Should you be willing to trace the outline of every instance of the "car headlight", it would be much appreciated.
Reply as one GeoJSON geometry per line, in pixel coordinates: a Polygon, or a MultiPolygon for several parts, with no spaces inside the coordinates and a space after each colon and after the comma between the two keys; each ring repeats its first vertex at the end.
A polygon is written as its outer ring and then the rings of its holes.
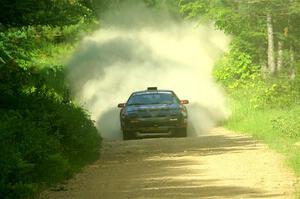
{"type": "Polygon", "coordinates": [[[170,118],[172,119],[168,119],[171,121],[178,121],[178,118],[170,118]]]}
{"type": "Polygon", "coordinates": [[[139,123],[139,120],[137,119],[129,119],[128,121],[131,123],[139,123]]]}

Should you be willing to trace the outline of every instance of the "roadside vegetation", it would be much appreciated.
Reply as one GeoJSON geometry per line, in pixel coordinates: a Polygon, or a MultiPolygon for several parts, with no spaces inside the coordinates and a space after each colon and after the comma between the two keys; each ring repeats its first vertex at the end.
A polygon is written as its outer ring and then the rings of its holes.
{"type": "Polygon", "coordinates": [[[183,0],[179,2],[182,15],[189,19],[197,19],[201,22],[213,21],[216,28],[221,30],[228,34],[232,35],[232,41],[230,46],[230,50],[217,64],[214,71],[214,75],[217,80],[226,90],[232,110],[232,117],[223,125],[232,130],[249,134],[260,140],[265,141],[272,148],[280,152],[286,156],[288,163],[300,178],[300,97],[300,55],[299,51],[300,41],[300,29],[299,25],[300,15],[300,0],[258,0],[236,1],[218,1],[196,0],[187,1],[183,0]]]}
{"type": "Polygon", "coordinates": [[[83,33],[87,33],[94,25],[94,18],[91,8],[82,1],[40,1],[26,0],[24,1],[3,1],[0,10],[0,138],[0,198],[30,198],[35,197],[37,193],[46,187],[62,181],[70,177],[83,166],[97,159],[100,151],[101,138],[87,112],[70,97],[69,89],[64,80],[64,63],[83,33]]]}

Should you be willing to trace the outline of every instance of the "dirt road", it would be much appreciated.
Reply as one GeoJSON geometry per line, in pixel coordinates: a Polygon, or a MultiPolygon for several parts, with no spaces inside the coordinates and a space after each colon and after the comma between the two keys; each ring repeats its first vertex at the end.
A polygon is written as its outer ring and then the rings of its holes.
{"type": "Polygon", "coordinates": [[[61,187],[61,191],[48,191],[43,193],[41,198],[48,198],[113,199],[145,199],[171,198],[175,199],[204,198],[295,198],[294,191],[296,182],[296,178],[284,164],[283,158],[263,145],[248,137],[239,135],[220,129],[215,129],[209,134],[194,138],[170,139],[148,139],[128,141],[121,141],[105,142],[101,159],[93,165],[89,166],[71,180],[61,187]]]}

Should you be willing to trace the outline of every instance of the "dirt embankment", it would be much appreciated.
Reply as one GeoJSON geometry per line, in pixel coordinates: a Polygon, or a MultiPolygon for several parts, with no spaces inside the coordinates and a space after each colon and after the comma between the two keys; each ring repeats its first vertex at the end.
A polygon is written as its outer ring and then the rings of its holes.
{"type": "Polygon", "coordinates": [[[284,165],[284,159],[276,153],[270,150],[264,145],[259,143],[248,137],[239,135],[220,129],[215,129],[210,133],[197,138],[169,139],[148,139],[128,141],[121,141],[105,142],[101,159],[93,165],[87,167],[79,174],[65,184],[60,186],[60,191],[56,190],[44,192],[40,198],[51,198],[110,199],[143,198],[147,199],[170,198],[174,199],[180,198],[184,199],[193,198],[295,198],[295,191],[296,179],[292,172],[284,165]]]}

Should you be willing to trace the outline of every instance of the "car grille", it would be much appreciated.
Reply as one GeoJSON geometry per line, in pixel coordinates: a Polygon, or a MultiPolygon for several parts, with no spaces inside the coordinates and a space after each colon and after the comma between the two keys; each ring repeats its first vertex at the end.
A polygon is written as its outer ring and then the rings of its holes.
{"type": "Polygon", "coordinates": [[[142,118],[146,118],[161,117],[166,117],[170,115],[170,112],[167,110],[142,110],[144,111],[139,111],[138,113],[138,117],[142,118]]]}
{"type": "Polygon", "coordinates": [[[167,117],[163,116],[165,117],[141,117],[133,119],[135,121],[134,123],[130,122],[132,120],[127,121],[127,125],[130,127],[157,127],[172,126],[176,126],[180,125],[181,119],[177,117],[167,117]],[[176,119],[177,120],[172,120],[172,119],[176,119]]]}

